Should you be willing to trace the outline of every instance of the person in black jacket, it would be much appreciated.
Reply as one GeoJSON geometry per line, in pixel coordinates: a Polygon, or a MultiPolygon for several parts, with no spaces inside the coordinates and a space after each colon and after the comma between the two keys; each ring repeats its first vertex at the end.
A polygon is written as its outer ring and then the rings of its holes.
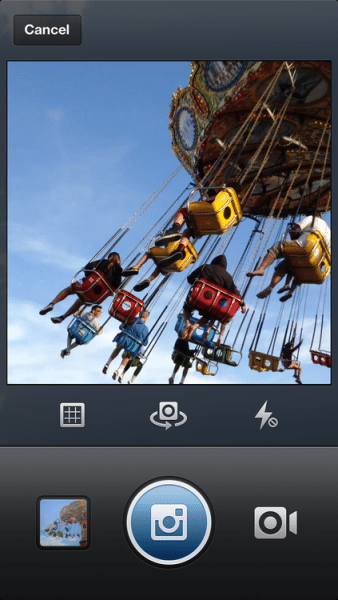
{"type": "Polygon", "coordinates": [[[112,288],[117,289],[121,283],[122,268],[120,265],[120,257],[118,253],[114,252],[109,254],[107,259],[102,259],[87,263],[83,270],[86,277],[94,270],[99,271],[102,273],[111,285],[112,288]]]}
{"type": "MultiPolygon", "coordinates": [[[[103,259],[87,263],[83,270],[86,278],[94,270],[104,275],[111,287],[112,291],[114,291],[120,286],[122,278],[121,276],[122,270],[120,263],[120,257],[118,253],[113,252],[109,254],[107,259],[103,258],[103,259]]],[[[59,303],[68,296],[76,293],[78,286],[78,282],[74,282],[68,287],[63,290],[44,308],[40,311],[39,315],[44,315],[53,310],[55,304],[59,303]]],[[[61,323],[64,319],[73,314],[85,303],[81,298],[78,298],[65,314],[61,316],[52,318],[52,322],[57,323],[61,323]]]]}
{"type": "MultiPolygon", "coordinates": [[[[201,266],[196,269],[188,276],[187,281],[192,285],[196,279],[203,277],[202,278],[221,287],[227,291],[234,293],[240,296],[240,293],[235,285],[232,277],[227,271],[227,261],[225,255],[218,255],[212,260],[211,264],[206,264],[201,266]]],[[[185,326],[181,336],[182,339],[190,339],[195,329],[203,325],[207,324],[210,319],[204,316],[198,321],[194,325],[190,325],[190,317],[193,311],[193,309],[185,302],[183,309],[183,314],[185,321],[185,326]]],[[[242,314],[246,312],[246,306],[244,300],[242,300],[241,307],[242,314]]],[[[207,337],[211,327],[215,321],[213,318],[206,332],[205,337],[207,337]]],[[[222,326],[218,344],[220,344],[225,327],[222,326]]]]}
{"type": "Polygon", "coordinates": [[[227,271],[227,261],[225,255],[219,255],[214,258],[210,264],[203,265],[194,270],[187,278],[188,283],[193,284],[196,279],[202,277],[208,281],[240,296],[240,294],[234,283],[231,275],[227,271]]]}
{"type": "MultiPolygon", "coordinates": [[[[171,242],[181,241],[179,245],[170,255],[166,256],[159,261],[156,268],[148,278],[135,285],[133,289],[137,292],[142,291],[147,288],[154,279],[160,274],[166,275],[166,270],[179,260],[183,260],[186,255],[186,250],[191,238],[195,237],[197,238],[202,237],[195,230],[190,219],[189,212],[187,207],[181,207],[175,216],[173,226],[163,235],[155,241],[155,246],[166,246],[171,242]],[[180,229],[185,221],[187,228],[180,234],[180,229]]],[[[123,276],[129,277],[138,274],[140,269],[147,261],[152,256],[151,252],[146,252],[135,265],[123,271],[123,276]]],[[[206,202],[213,202],[218,193],[224,188],[210,188],[205,195],[200,199],[206,202]]],[[[240,189],[239,184],[233,184],[231,189],[234,194],[239,193],[240,189]]]]}

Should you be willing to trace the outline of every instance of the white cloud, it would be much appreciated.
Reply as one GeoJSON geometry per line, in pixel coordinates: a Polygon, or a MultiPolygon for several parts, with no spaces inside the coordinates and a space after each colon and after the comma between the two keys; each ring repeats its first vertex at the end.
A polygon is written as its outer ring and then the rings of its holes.
{"type": "Polygon", "coordinates": [[[64,249],[50,242],[37,231],[31,228],[29,229],[17,223],[10,223],[8,228],[9,232],[8,243],[9,252],[21,254],[35,262],[37,261],[43,264],[50,264],[60,268],[66,268],[70,270],[74,273],[79,270],[79,265],[84,266],[88,261],[82,256],[69,253],[64,249]]]}
{"type": "Polygon", "coordinates": [[[10,325],[9,324],[7,333],[8,337],[8,341],[15,341],[24,338],[26,333],[25,327],[19,323],[14,323],[10,325]]]}
{"type": "Polygon", "coordinates": [[[63,538],[50,536],[46,533],[47,534],[41,534],[40,537],[40,545],[45,547],[56,546],[60,547],[61,546],[67,547],[72,546],[79,546],[79,542],[80,538],[63,538]]]}
{"type": "MultiPolygon", "coordinates": [[[[40,306],[33,303],[26,303],[10,300],[8,304],[8,325],[10,334],[8,345],[8,383],[13,384],[79,384],[120,385],[112,380],[112,374],[121,362],[120,354],[111,365],[107,375],[102,375],[102,368],[116,345],[111,341],[118,331],[120,323],[113,319],[108,322],[103,333],[88,344],[74,349],[70,356],[61,359],[60,352],[66,345],[67,325],[70,321],[57,325],[51,322],[50,317],[53,313],[43,316],[39,315],[40,306]]],[[[185,383],[199,385],[276,384],[280,385],[293,383],[292,372],[276,373],[259,373],[249,369],[246,349],[239,367],[235,367],[219,364],[217,376],[205,376],[195,371],[195,365],[189,370],[185,383]]],[[[165,333],[160,339],[134,384],[167,384],[174,367],[171,356],[175,338],[171,321],[165,333]]],[[[309,349],[310,332],[307,333],[300,357],[303,367],[303,383],[329,383],[330,369],[312,364],[309,349]]],[[[127,383],[134,371],[131,367],[124,378],[123,384],[127,383]]],[[[175,384],[179,384],[182,374],[181,367],[175,378],[175,384]]],[[[103,306],[106,311],[110,303],[106,302],[103,306]]]]}

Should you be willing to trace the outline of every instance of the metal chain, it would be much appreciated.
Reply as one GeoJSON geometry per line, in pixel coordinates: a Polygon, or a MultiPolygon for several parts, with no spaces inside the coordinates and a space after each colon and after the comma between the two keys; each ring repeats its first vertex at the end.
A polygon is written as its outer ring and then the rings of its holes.
{"type": "Polygon", "coordinates": [[[231,140],[230,142],[223,152],[209,170],[200,181],[201,186],[212,174],[212,178],[209,182],[210,188],[221,172],[223,165],[223,160],[233,145],[233,149],[228,158],[230,158],[233,152],[236,142],[240,139],[252,120],[253,115],[256,115],[257,107],[261,107],[255,119],[248,136],[243,145],[245,147],[250,136],[265,107],[264,105],[265,101],[269,99],[271,94],[278,79],[285,66],[285,62],[283,62],[281,66],[275,74],[267,88],[250,113],[238,131],[231,140]],[[219,167],[218,171],[214,175],[213,171],[219,167]]]}

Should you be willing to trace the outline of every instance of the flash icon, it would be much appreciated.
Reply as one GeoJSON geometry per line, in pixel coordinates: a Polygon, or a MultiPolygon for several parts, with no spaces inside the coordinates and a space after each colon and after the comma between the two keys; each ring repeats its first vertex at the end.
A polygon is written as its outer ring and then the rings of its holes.
{"type": "Polygon", "coordinates": [[[270,416],[274,413],[266,411],[267,402],[267,400],[256,415],[255,418],[260,418],[261,420],[260,431],[267,421],[269,425],[269,426],[273,428],[274,428],[278,425],[278,421],[277,418],[270,416]]]}

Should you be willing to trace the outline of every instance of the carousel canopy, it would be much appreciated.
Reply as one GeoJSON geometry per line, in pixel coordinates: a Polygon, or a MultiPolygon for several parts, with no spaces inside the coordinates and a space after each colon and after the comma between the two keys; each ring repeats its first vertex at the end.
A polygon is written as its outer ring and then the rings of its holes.
{"type": "Polygon", "coordinates": [[[296,214],[313,214],[316,206],[318,212],[329,210],[331,201],[330,144],[331,66],[329,61],[193,61],[189,85],[173,94],[169,116],[173,151],[197,184],[213,186],[232,185],[237,181],[241,186],[243,215],[285,217],[296,214]]]}

